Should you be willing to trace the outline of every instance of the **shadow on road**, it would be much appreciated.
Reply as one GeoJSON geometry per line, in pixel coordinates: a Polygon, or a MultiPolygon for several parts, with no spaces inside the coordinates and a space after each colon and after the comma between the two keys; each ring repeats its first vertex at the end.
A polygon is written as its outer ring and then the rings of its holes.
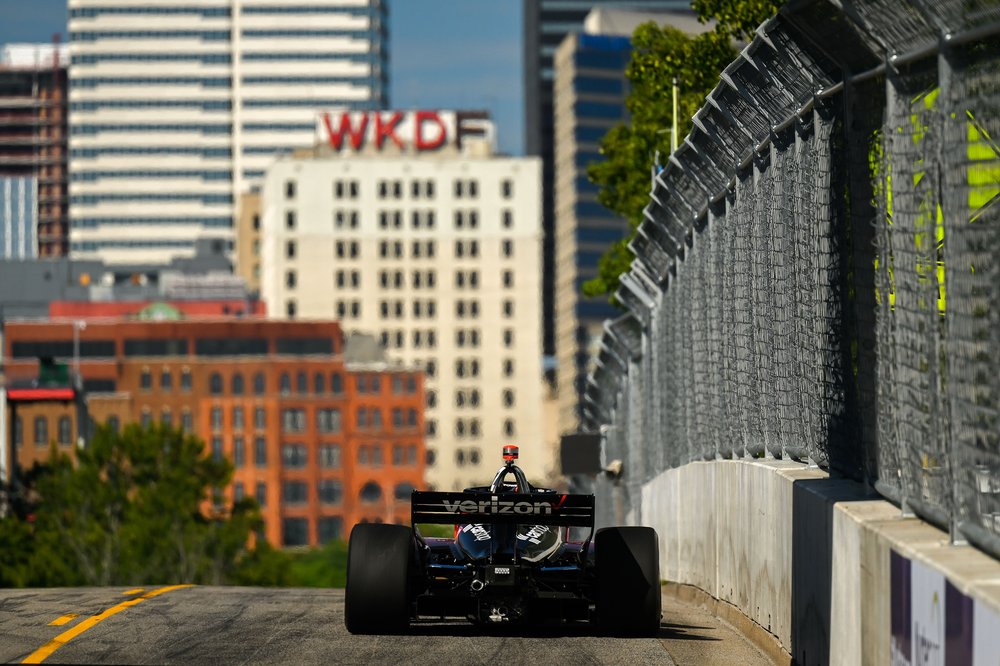
{"type": "MultiPolygon", "coordinates": [[[[406,635],[417,636],[464,637],[491,636],[500,636],[526,638],[592,637],[614,637],[587,624],[538,626],[539,627],[510,625],[502,626],[483,626],[464,623],[436,622],[412,623],[406,635]]],[[[661,639],[711,641],[719,641],[723,639],[696,633],[700,630],[711,630],[711,627],[662,622],[656,638],[661,639]]]]}

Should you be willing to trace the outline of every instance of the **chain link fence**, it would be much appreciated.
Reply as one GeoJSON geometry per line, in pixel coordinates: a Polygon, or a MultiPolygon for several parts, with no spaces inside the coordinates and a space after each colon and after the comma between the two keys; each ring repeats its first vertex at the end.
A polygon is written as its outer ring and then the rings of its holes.
{"type": "Polygon", "coordinates": [[[605,456],[624,463],[620,512],[635,507],[642,485],[666,469],[702,459],[771,457],[813,462],[837,475],[863,481],[903,507],[1000,557],[1000,0],[804,0],[789,3],[759,30],[694,117],[694,128],[654,181],[644,220],[631,246],[636,258],[616,294],[628,313],[606,324],[601,350],[584,399],[585,426],[605,434],[605,456]]]}

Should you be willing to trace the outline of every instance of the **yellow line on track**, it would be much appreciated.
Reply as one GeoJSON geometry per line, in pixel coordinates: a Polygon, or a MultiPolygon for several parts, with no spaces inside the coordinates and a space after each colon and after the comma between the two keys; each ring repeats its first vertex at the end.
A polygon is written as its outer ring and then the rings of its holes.
{"type": "Polygon", "coordinates": [[[36,664],[41,663],[62,646],[89,629],[106,619],[122,611],[143,601],[165,593],[184,588],[192,587],[192,585],[186,584],[163,587],[153,590],[141,596],[130,599],[105,610],[99,614],[88,618],[54,638],[24,659],[21,663],[30,664],[36,664]]]}
{"type": "Polygon", "coordinates": [[[73,613],[69,613],[58,618],[48,623],[48,626],[61,626],[65,624],[78,617],[78,614],[73,613]]]}

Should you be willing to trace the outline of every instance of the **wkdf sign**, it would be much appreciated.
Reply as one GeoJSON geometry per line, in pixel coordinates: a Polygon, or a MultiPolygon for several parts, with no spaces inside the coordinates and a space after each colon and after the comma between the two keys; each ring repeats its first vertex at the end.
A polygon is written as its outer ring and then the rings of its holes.
{"type": "Polygon", "coordinates": [[[461,149],[464,139],[475,137],[492,139],[493,126],[484,112],[469,111],[465,112],[433,110],[411,110],[407,111],[332,111],[320,113],[317,119],[317,135],[320,143],[327,145],[335,152],[384,151],[414,153],[435,152],[450,145],[461,149]]]}
{"type": "Polygon", "coordinates": [[[890,550],[891,600],[891,622],[890,653],[892,666],[997,666],[1000,662],[1000,615],[991,608],[959,591],[942,573],[890,550]]]}

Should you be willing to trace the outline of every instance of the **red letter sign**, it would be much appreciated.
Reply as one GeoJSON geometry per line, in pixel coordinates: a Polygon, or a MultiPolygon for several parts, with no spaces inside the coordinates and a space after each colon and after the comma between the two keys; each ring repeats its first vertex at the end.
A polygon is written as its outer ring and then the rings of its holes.
{"type": "Polygon", "coordinates": [[[414,116],[415,132],[414,146],[417,151],[438,149],[445,143],[447,132],[446,127],[436,112],[432,111],[416,111],[414,116]],[[429,139],[425,139],[423,132],[423,127],[425,122],[431,122],[437,124],[439,132],[436,137],[429,139]]]}
{"type": "Polygon", "coordinates": [[[395,133],[396,126],[399,124],[403,117],[402,113],[397,111],[390,116],[387,122],[384,121],[381,113],[375,113],[375,130],[376,146],[380,151],[383,146],[385,138],[389,138],[399,149],[403,149],[403,143],[395,133]]]}
{"type": "Polygon", "coordinates": [[[346,131],[350,139],[350,144],[354,150],[359,150],[364,140],[368,122],[368,115],[361,116],[359,127],[356,128],[352,126],[349,112],[344,112],[341,116],[339,128],[335,131],[328,113],[322,115],[323,122],[329,135],[329,143],[335,150],[341,151],[343,143],[343,137],[346,131]]]}

